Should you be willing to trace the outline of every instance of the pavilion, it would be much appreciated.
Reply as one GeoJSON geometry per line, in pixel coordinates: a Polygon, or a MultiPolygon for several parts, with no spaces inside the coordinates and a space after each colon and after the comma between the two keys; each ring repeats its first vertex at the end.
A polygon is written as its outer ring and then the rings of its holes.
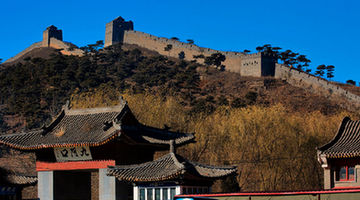
{"type": "Polygon", "coordinates": [[[349,117],[345,117],[340,125],[337,133],[332,140],[328,143],[318,148],[318,159],[321,165],[324,170],[324,189],[334,189],[349,188],[360,187],[360,121],[352,121],[349,117]]]}
{"type": "Polygon", "coordinates": [[[42,200],[88,199],[112,200],[116,199],[169,200],[176,194],[191,192],[208,192],[213,180],[236,173],[236,167],[221,167],[207,166],[190,162],[176,154],[174,150],[176,146],[180,146],[194,141],[194,134],[174,132],[162,129],[146,126],[138,122],[125,101],[121,99],[119,105],[111,107],[80,109],[71,109],[68,102],[50,124],[41,128],[25,132],[0,136],[0,143],[25,152],[34,152],[36,156],[36,164],[38,197],[42,200]],[[155,152],[167,150],[172,149],[169,154],[154,161],[155,152]],[[161,186],[160,191],[162,192],[161,199],[157,195],[159,190],[156,186],[161,186]],[[147,193],[146,198],[142,195],[145,189],[147,193]]]}

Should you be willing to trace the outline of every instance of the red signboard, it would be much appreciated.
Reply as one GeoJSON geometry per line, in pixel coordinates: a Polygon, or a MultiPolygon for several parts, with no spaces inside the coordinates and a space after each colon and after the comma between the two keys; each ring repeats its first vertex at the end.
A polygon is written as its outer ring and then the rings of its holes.
{"type": "Polygon", "coordinates": [[[54,162],[56,163],[37,161],[36,164],[36,170],[39,171],[47,171],[66,170],[74,170],[93,169],[99,169],[106,168],[109,166],[114,166],[115,164],[115,160],[101,160],[99,161],[80,161],[60,162],[54,162]]]}

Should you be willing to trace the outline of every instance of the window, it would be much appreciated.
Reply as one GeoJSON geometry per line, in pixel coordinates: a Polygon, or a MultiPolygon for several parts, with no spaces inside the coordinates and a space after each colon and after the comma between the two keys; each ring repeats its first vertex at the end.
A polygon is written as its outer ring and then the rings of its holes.
{"type": "Polygon", "coordinates": [[[336,169],[336,181],[354,181],[355,179],[355,170],[354,166],[342,166],[336,169]]]}
{"type": "Polygon", "coordinates": [[[176,194],[176,187],[172,186],[168,186],[150,187],[144,187],[140,186],[137,192],[138,192],[137,198],[133,200],[171,200],[176,194]]]}
{"type": "Polygon", "coordinates": [[[156,188],[155,191],[155,200],[160,200],[160,188],[156,188]]]}
{"type": "Polygon", "coordinates": [[[153,189],[149,188],[151,189],[147,189],[147,200],[153,200],[153,189]]]}
{"type": "Polygon", "coordinates": [[[167,188],[163,188],[162,191],[162,200],[168,200],[168,189],[167,188]]]}
{"type": "Polygon", "coordinates": [[[170,188],[170,199],[173,199],[175,195],[175,188],[170,188]]]}
{"type": "Polygon", "coordinates": [[[140,200],[145,200],[145,189],[140,189],[140,194],[139,197],[140,195],[140,200]]]}

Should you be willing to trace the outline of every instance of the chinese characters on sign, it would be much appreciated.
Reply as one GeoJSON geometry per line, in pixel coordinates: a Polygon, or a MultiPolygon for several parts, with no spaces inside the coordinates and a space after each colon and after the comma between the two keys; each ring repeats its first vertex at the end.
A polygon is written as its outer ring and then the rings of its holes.
{"type": "Polygon", "coordinates": [[[65,148],[67,147],[54,148],[54,151],[56,158],[57,161],[71,161],[88,160],[92,160],[92,158],[90,150],[88,146],[83,146],[85,147],[71,147],[65,148]]]}

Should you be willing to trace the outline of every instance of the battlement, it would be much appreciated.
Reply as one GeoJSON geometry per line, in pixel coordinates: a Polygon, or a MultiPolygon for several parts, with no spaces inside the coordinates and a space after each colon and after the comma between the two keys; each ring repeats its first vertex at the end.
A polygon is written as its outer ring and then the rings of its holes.
{"type": "Polygon", "coordinates": [[[244,54],[243,53],[242,58],[247,59],[257,58],[262,56],[263,57],[269,57],[274,58],[275,56],[275,54],[272,54],[264,52],[259,52],[257,53],[248,54],[244,54]]]}
{"type": "MultiPolygon", "coordinates": [[[[276,60],[275,55],[269,54],[262,52],[250,54],[246,54],[242,52],[226,51],[222,51],[206,48],[172,39],[162,37],[158,37],[147,33],[133,30],[133,21],[126,21],[121,17],[119,17],[106,24],[105,47],[118,43],[133,44],[156,52],[162,55],[172,57],[179,58],[180,53],[183,55],[185,60],[191,61],[195,60],[199,63],[204,63],[204,58],[195,58],[200,55],[207,57],[215,53],[222,53],[226,58],[222,64],[225,66],[225,70],[239,74],[243,76],[251,76],[255,77],[272,76],[272,77],[286,79],[289,84],[301,87],[306,87],[317,92],[316,88],[319,88],[328,95],[334,94],[345,97],[350,101],[360,106],[360,97],[345,90],[333,84],[328,81],[300,71],[295,70],[283,65],[276,64],[276,60]],[[170,46],[172,48],[166,48],[170,46]]],[[[46,28],[43,34],[43,41],[35,43],[12,58],[8,59],[5,63],[14,61],[36,48],[47,47],[51,47],[57,49],[62,49],[61,52],[66,55],[74,55],[81,56],[84,52],[77,48],[74,49],[72,44],[63,41],[62,31],[53,25],[46,28]]]]}
{"type": "Polygon", "coordinates": [[[43,37],[42,46],[45,47],[49,47],[50,45],[50,39],[53,38],[54,38],[61,41],[63,40],[62,31],[53,25],[47,27],[45,31],[43,33],[43,37]]]}
{"type": "MultiPolygon", "coordinates": [[[[302,71],[300,71],[282,64],[276,64],[275,74],[275,78],[279,78],[284,79],[290,84],[296,86],[309,89],[318,94],[320,90],[325,96],[334,97],[343,97],[357,106],[360,107],[360,97],[332,83],[327,80],[302,71]]],[[[351,105],[343,105],[347,106],[351,107],[351,105]]]]}
{"type": "Polygon", "coordinates": [[[106,24],[105,42],[104,47],[105,47],[118,43],[122,43],[123,41],[124,35],[124,31],[129,30],[133,30],[133,22],[131,21],[126,21],[121,17],[117,17],[117,18],[110,22],[106,24]]]}
{"type": "Polygon", "coordinates": [[[72,44],[68,42],[64,42],[63,39],[62,30],[58,29],[56,26],[52,25],[48,27],[43,31],[43,40],[39,42],[34,43],[30,46],[13,57],[10,58],[3,63],[9,63],[13,62],[22,57],[26,54],[30,52],[35,49],[43,47],[49,47],[57,49],[62,49],[61,53],[65,55],[72,55],[81,56],[84,54],[83,50],[79,49],[80,48],[74,48],[75,45],[72,44]]]}
{"type": "Polygon", "coordinates": [[[141,37],[149,39],[156,41],[160,43],[164,43],[172,45],[172,47],[183,48],[185,48],[189,50],[198,51],[200,55],[201,53],[207,54],[220,53],[226,56],[227,57],[232,57],[232,56],[236,57],[240,56],[245,55],[247,55],[241,52],[225,51],[216,50],[208,48],[200,47],[194,44],[191,44],[168,38],[155,36],[150,34],[134,30],[129,30],[131,31],[125,31],[125,34],[124,39],[125,37],[124,43],[128,43],[126,36],[131,34],[136,34],[140,36],[141,37]]]}

